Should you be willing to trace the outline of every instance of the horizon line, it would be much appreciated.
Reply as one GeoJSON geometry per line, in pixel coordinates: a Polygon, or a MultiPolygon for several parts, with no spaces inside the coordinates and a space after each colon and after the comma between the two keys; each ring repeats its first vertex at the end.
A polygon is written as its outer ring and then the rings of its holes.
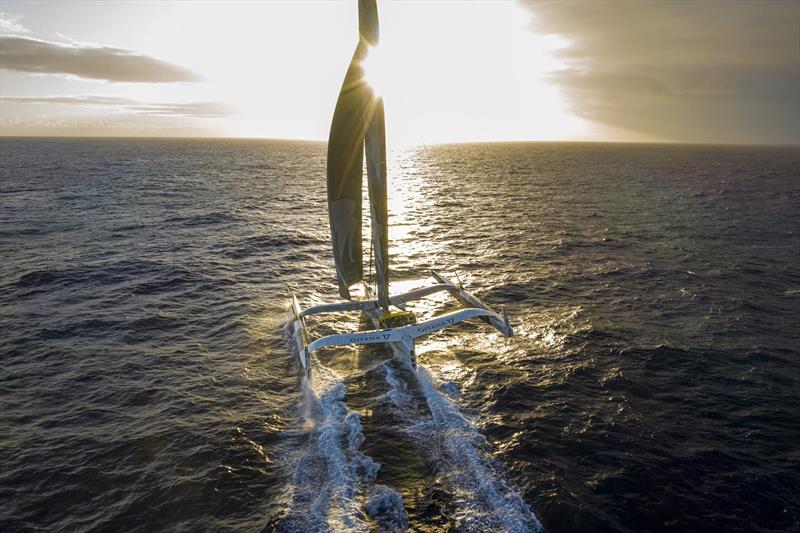
{"type": "MultiPolygon", "coordinates": [[[[737,142],[707,141],[700,142],[682,141],[639,141],[601,140],[568,140],[521,139],[517,140],[486,140],[444,141],[409,143],[397,146],[397,148],[405,148],[421,146],[436,146],[482,144],[624,144],[647,145],[678,145],[701,146],[739,146],[800,147],[800,142],[794,143],[759,143],[737,142]]],[[[282,142],[301,142],[327,144],[327,140],[300,138],[257,137],[235,136],[193,136],[155,135],[140,136],[108,135],[104,136],[90,135],[8,135],[0,134],[0,141],[8,139],[54,139],[115,140],[198,140],[221,141],[259,141],[282,142]]]]}

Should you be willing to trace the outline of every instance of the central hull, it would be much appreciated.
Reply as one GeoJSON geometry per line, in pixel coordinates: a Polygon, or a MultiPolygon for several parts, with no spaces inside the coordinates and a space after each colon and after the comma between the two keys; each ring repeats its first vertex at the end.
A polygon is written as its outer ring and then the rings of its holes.
{"type": "MultiPolygon", "coordinates": [[[[395,358],[408,362],[415,370],[417,366],[416,355],[412,338],[409,342],[390,342],[386,343],[393,351],[395,358]]],[[[368,309],[363,312],[364,316],[369,319],[372,324],[374,329],[377,330],[383,329],[380,323],[380,318],[384,313],[384,309],[379,308],[368,309]]],[[[364,283],[366,299],[370,300],[374,298],[374,292],[371,287],[364,283]]]]}

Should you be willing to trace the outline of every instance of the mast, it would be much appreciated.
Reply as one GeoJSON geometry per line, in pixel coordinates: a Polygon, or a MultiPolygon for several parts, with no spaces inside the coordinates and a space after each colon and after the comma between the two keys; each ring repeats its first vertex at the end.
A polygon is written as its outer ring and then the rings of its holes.
{"type": "Polygon", "coordinates": [[[344,80],[334,112],[328,144],[327,171],[328,202],[332,244],[340,295],[347,300],[351,298],[349,288],[353,283],[363,280],[362,221],[362,200],[363,164],[366,144],[368,182],[372,227],[372,241],[376,262],[376,280],[380,305],[388,310],[388,223],[385,130],[383,103],[366,81],[362,62],[369,54],[369,47],[378,45],[379,30],[376,0],[359,0],[359,40],[344,80]]]}

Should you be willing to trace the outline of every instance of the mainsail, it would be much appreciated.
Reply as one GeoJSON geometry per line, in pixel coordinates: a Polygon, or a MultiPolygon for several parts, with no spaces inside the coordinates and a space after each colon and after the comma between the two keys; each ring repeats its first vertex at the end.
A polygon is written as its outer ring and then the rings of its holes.
{"type": "Polygon", "coordinates": [[[359,41],[346,74],[335,109],[328,142],[327,179],[328,202],[333,252],[341,297],[350,299],[349,286],[363,279],[362,226],[362,190],[364,154],[366,146],[368,181],[372,230],[372,243],[375,259],[379,304],[388,309],[388,221],[385,131],[383,103],[366,81],[363,65],[371,47],[378,44],[379,29],[376,0],[359,0],[359,41]]]}

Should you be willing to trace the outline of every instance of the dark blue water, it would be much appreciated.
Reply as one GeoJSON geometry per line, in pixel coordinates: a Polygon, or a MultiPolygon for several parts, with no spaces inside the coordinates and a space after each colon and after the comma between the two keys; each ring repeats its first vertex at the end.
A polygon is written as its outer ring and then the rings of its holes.
{"type": "MultiPolygon", "coordinates": [[[[508,340],[477,323],[421,340],[417,374],[381,347],[331,349],[317,353],[313,382],[304,387],[282,324],[291,290],[307,305],[336,298],[324,193],[325,145],[316,143],[241,141],[3,139],[0,143],[0,530],[171,530],[324,531],[328,530],[501,531],[555,531],[788,531],[800,529],[800,156],[798,148],[575,144],[507,144],[440,146],[394,152],[390,163],[393,267],[396,291],[424,284],[429,268],[458,273],[467,286],[494,306],[507,305],[518,335],[508,340]]],[[[336,315],[312,321],[315,336],[364,326],[359,316],[336,315]]],[[[422,316],[449,309],[444,297],[417,306],[422,316]]]]}

